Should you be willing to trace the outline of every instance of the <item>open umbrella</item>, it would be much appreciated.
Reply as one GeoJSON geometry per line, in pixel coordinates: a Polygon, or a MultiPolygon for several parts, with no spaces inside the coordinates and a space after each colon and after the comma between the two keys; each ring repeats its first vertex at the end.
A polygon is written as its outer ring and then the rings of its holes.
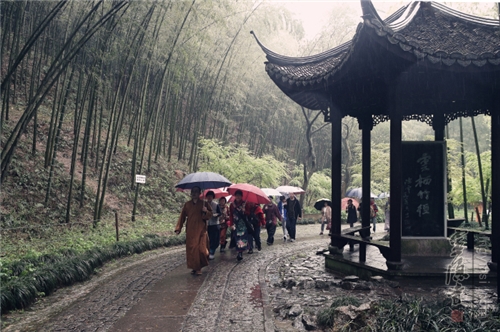
{"type": "MultiPolygon", "coordinates": [[[[352,197],[360,199],[362,198],[362,188],[351,188],[353,189],[349,189],[346,194],[347,197],[352,197]]],[[[371,192],[370,193],[370,197],[372,198],[376,198],[377,196],[371,192]]]]}
{"type": "Polygon", "coordinates": [[[218,199],[222,197],[226,197],[230,195],[229,194],[227,191],[221,189],[216,189],[218,188],[214,189],[209,189],[205,190],[201,196],[200,197],[205,200],[206,194],[209,191],[213,191],[215,196],[215,197],[213,198],[218,199]]]}
{"type": "Polygon", "coordinates": [[[221,175],[216,173],[210,172],[197,172],[189,174],[180,181],[175,187],[182,189],[191,189],[196,186],[202,189],[213,188],[220,188],[230,186],[231,182],[227,179],[221,175]]]}
{"type": "Polygon", "coordinates": [[[348,200],[352,199],[353,203],[353,204],[356,208],[356,210],[359,206],[358,200],[354,199],[347,197],[346,197],[341,200],[341,210],[345,210],[348,204],[348,200]]]}
{"type": "Polygon", "coordinates": [[[248,184],[235,184],[228,187],[227,190],[234,198],[234,195],[237,190],[241,190],[243,194],[243,200],[249,202],[257,204],[268,204],[270,201],[267,196],[265,192],[264,192],[259,188],[255,186],[248,184]]]}
{"type": "Polygon", "coordinates": [[[282,196],[282,194],[278,191],[276,189],[268,188],[261,188],[262,191],[268,196],[282,196]]]}
{"type": "Polygon", "coordinates": [[[330,199],[323,198],[318,200],[317,200],[314,205],[314,208],[320,211],[323,209],[325,202],[331,207],[332,203],[330,199]]]}
{"type": "Polygon", "coordinates": [[[390,197],[390,193],[386,192],[379,194],[377,198],[382,199],[388,198],[390,197]]]}
{"type": "Polygon", "coordinates": [[[292,193],[297,194],[302,194],[306,192],[301,188],[299,187],[289,186],[281,186],[275,189],[282,194],[288,194],[292,193]]]}

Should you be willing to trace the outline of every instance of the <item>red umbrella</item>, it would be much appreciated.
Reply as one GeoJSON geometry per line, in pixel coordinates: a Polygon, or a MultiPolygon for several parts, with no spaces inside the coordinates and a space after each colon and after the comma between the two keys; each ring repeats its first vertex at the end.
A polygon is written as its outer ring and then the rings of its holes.
{"type": "Polygon", "coordinates": [[[341,200],[341,210],[345,210],[348,204],[348,200],[352,199],[353,206],[354,205],[357,209],[359,206],[359,204],[357,200],[352,198],[346,197],[341,200]]]}
{"type": "Polygon", "coordinates": [[[229,194],[227,191],[220,189],[208,189],[207,191],[206,189],[200,197],[203,199],[205,199],[205,196],[208,191],[213,191],[215,195],[214,199],[220,199],[218,198],[229,196],[229,194]]]}
{"type": "Polygon", "coordinates": [[[255,186],[248,184],[234,184],[227,188],[228,193],[234,196],[234,195],[237,190],[241,190],[243,194],[243,200],[249,202],[257,204],[268,204],[270,201],[265,193],[259,188],[255,186]]]}

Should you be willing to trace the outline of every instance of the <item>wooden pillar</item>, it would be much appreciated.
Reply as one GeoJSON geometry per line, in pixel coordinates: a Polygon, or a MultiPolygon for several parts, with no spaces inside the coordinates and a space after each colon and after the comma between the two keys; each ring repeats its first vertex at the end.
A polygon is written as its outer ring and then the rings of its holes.
{"type": "Polygon", "coordinates": [[[390,116],[390,193],[391,197],[390,220],[390,238],[391,260],[386,262],[389,269],[401,269],[401,236],[402,214],[402,143],[402,116],[395,109],[390,116]]]}
{"type": "Polygon", "coordinates": [[[500,302],[500,274],[498,270],[498,262],[500,255],[500,245],[499,241],[500,237],[500,101],[497,101],[496,106],[492,111],[491,120],[491,170],[492,174],[491,201],[491,227],[492,237],[491,235],[492,251],[491,262],[488,264],[491,270],[495,270],[497,273],[497,302],[500,302]]]}
{"type": "MultiPolygon", "coordinates": [[[[332,108],[330,111],[332,150],[331,182],[332,186],[332,221],[331,232],[332,236],[331,241],[331,247],[336,247],[341,253],[345,244],[343,244],[334,237],[335,235],[339,236],[341,233],[341,183],[342,179],[341,166],[341,156],[342,148],[341,144],[342,132],[342,115],[338,109],[332,108]]],[[[330,252],[332,252],[332,248],[330,248],[330,252]]]]}
{"type": "Polygon", "coordinates": [[[445,127],[444,114],[442,113],[436,112],[434,115],[433,119],[433,123],[432,125],[435,132],[435,141],[444,141],[445,133],[445,127]]]}
{"type": "MultiPolygon", "coordinates": [[[[371,115],[358,119],[360,129],[362,130],[362,206],[361,210],[362,226],[366,227],[370,226],[370,204],[371,182],[371,131],[373,127],[373,121],[371,115]]],[[[361,242],[359,255],[360,262],[366,262],[366,244],[361,242]]],[[[368,237],[371,232],[367,231],[360,235],[363,237],[368,237]]]]}

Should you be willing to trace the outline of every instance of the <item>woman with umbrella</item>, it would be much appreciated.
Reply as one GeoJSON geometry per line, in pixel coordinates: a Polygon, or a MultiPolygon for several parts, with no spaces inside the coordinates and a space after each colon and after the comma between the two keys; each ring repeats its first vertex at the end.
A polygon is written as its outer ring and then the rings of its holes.
{"type": "Polygon", "coordinates": [[[326,229],[330,229],[331,228],[330,224],[332,221],[332,209],[328,203],[332,204],[329,202],[325,201],[324,204],[323,208],[321,210],[321,231],[318,235],[323,235],[323,231],[326,223],[327,226],[326,229]]]}
{"type": "MultiPolygon", "coordinates": [[[[233,232],[236,232],[236,248],[238,252],[237,260],[242,260],[242,252],[249,248],[249,253],[252,253],[252,239],[248,237],[254,235],[254,233],[260,233],[260,225],[265,224],[263,213],[258,204],[265,204],[269,203],[269,200],[264,192],[259,188],[249,184],[235,184],[228,187],[228,192],[234,196],[234,200],[230,207],[230,219],[228,224],[232,227],[233,232]],[[250,221],[250,216],[256,216],[257,220],[255,224],[256,230],[250,221]]],[[[260,242],[257,235],[256,237],[258,250],[260,250],[260,242]]]]}
{"type": "Polygon", "coordinates": [[[346,208],[347,218],[347,222],[350,226],[352,228],[354,223],[357,222],[357,213],[356,208],[353,203],[353,199],[349,199],[346,208]]]}
{"type": "Polygon", "coordinates": [[[242,255],[244,251],[248,249],[248,239],[249,233],[247,217],[245,214],[246,206],[246,202],[242,200],[243,194],[241,190],[237,190],[234,194],[234,200],[230,206],[230,210],[228,226],[231,227],[232,231],[236,233],[236,249],[238,253],[237,260],[240,261],[244,258],[242,255]]]}

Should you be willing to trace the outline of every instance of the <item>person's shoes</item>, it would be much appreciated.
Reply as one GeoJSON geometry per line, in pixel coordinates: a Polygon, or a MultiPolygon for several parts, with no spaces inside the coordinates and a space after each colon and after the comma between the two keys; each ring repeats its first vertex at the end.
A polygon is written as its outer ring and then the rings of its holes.
{"type": "Polygon", "coordinates": [[[191,273],[192,274],[194,275],[196,272],[196,270],[192,270],[191,273]]]}
{"type": "Polygon", "coordinates": [[[323,235],[323,231],[322,233],[321,231],[319,235],[323,235]]]}
{"type": "Polygon", "coordinates": [[[243,259],[242,254],[242,252],[239,252],[237,256],[237,260],[240,261],[243,259]]]}
{"type": "Polygon", "coordinates": [[[287,241],[287,237],[285,235],[283,238],[284,243],[285,242],[287,241]]]}
{"type": "Polygon", "coordinates": [[[202,274],[201,270],[197,270],[195,273],[195,275],[199,275],[197,276],[201,275],[202,275],[202,274]]]}
{"type": "Polygon", "coordinates": [[[291,239],[291,242],[295,242],[295,239],[291,239]]]}
{"type": "Polygon", "coordinates": [[[274,243],[267,242],[267,245],[270,246],[274,243]]]}
{"type": "Polygon", "coordinates": [[[260,243],[257,247],[258,251],[261,251],[262,249],[262,247],[260,243]]]}
{"type": "Polygon", "coordinates": [[[253,254],[253,249],[250,249],[248,252],[248,254],[253,254]]]}
{"type": "Polygon", "coordinates": [[[225,248],[221,247],[220,249],[220,253],[224,253],[225,252],[225,248]]]}
{"type": "Polygon", "coordinates": [[[209,260],[213,260],[214,259],[214,255],[212,254],[209,255],[209,260]]]}

